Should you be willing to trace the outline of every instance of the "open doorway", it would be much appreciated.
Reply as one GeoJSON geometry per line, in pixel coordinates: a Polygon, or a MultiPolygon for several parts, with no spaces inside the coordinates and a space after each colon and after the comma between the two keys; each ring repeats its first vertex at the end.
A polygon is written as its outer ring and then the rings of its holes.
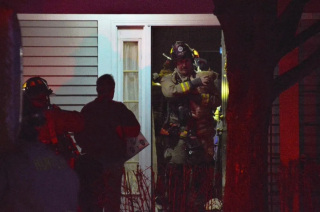
{"type": "MultiPolygon", "coordinates": [[[[151,30],[151,73],[153,79],[156,72],[158,75],[163,68],[163,66],[167,59],[163,54],[170,55],[170,50],[173,44],[177,41],[184,41],[192,48],[193,48],[198,52],[200,57],[206,60],[208,65],[211,69],[219,74],[216,84],[219,89],[221,88],[222,62],[221,45],[221,40],[222,34],[220,26],[169,26],[154,26],[151,30]]],[[[161,90],[161,85],[155,79],[152,84],[151,98],[152,112],[152,136],[153,140],[152,161],[153,169],[157,175],[158,178],[164,175],[166,162],[164,157],[164,153],[166,146],[166,142],[160,134],[160,131],[163,124],[166,110],[166,105],[161,90]]],[[[215,183],[219,188],[217,191],[217,197],[222,197],[221,178],[220,181],[215,183]]],[[[221,177],[221,159],[220,164],[216,164],[217,171],[221,177]]]]}

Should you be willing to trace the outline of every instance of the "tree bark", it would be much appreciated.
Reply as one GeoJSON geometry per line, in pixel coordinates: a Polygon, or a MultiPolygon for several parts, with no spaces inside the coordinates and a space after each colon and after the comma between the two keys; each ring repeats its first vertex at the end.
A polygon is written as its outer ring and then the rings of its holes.
{"type": "MultiPolygon", "coordinates": [[[[255,212],[266,211],[267,205],[267,158],[268,130],[271,104],[269,100],[272,92],[267,88],[272,82],[272,77],[265,75],[254,74],[257,70],[268,73],[267,68],[263,71],[261,70],[263,66],[268,67],[267,64],[260,67],[256,65],[248,64],[252,77],[242,76],[242,84],[249,84],[247,93],[242,93],[240,99],[231,88],[228,101],[227,116],[228,135],[227,146],[227,174],[224,201],[224,211],[240,212],[247,211],[255,212]],[[243,95],[246,99],[242,99],[243,95]]],[[[233,61],[232,57],[228,57],[229,64],[233,61]]],[[[256,60],[253,57],[251,61],[256,60]]]]}

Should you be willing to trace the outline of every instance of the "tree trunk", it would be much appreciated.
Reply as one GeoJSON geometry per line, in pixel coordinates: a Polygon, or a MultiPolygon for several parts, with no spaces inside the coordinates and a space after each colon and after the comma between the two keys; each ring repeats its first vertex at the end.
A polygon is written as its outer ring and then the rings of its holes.
{"type": "MultiPolygon", "coordinates": [[[[273,31],[270,28],[270,24],[258,24],[264,22],[265,17],[261,14],[252,17],[257,6],[254,3],[250,5],[242,6],[241,9],[246,8],[239,17],[240,9],[235,7],[228,7],[229,11],[224,15],[217,15],[221,24],[225,37],[227,56],[227,75],[229,86],[229,93],[227,109],[227,126],[228,130],[227,145],[227,162],[226,181],[224,199],[224,212],[262,212],[268,210],[267,203],[267,171],[268,129],[271,112],[271,98],[274,68],[276,63],[272,56],[275,51],[273,31]],[[235,11],[230,12],[231,8],[235,11]]],[[[274,7],[266,9],[274,10],[274,7]]]]}
{"type": "MultiPolygon", "coordinates": [[[[236,77],[228,73],[230,93],[228,101],[227,116],[228,135],[227,144],[227,172],[224,202],[224,212],[254,212],[267,211],[267,165],[267,160],[268,130],[271,107],[270,99],[271,93],[270,86],[272,82],[272,77],[265,73],[273,73],[273,67],[249,56],[245,66],[249,68],[240,72],[244,73],[251,73],[251,76],[236,77]],[[242,84],[248,86],[247,92],[240,94],[237,86],[242,84]]],[[[233,61],[232,54],[228,58],[228,66],[237,67],[237,64],[229,64],[233,61]]]]}
{"type": "Polygon", "coordinates": [[[267,146],[268,148],[268,130],[272,103],[279,94],[290,87],[309,74],[319,65],[318,61],[320,50],[316,51],[303,62],[286,73],[274,78],[274,70],[278,62],[283,56],[320,31],[320,22],[316,23],[311,27],[300,34],[296,35],[297,28],[306,0],[288,0],[285,9],[278,14],[278,0],[244,0],[240,1],[232,0],[213,0],[214,8],[214,13],[217,17],[223,30],[227,54],[227,75],[229,86],[229,93],[226,118],[228,131],[227,148],[226,181],[224,199],[224,212],[261,212],[268,211],[267,197],[268,173],[267,146]]]}

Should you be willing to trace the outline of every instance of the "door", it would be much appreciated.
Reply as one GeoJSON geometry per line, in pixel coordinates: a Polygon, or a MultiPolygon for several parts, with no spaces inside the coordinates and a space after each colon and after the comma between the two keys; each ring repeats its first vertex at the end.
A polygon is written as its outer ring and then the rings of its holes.
{"type": "MultiPolygon", "coordinates": [[[[221,88],[222,72],[222,67],[221,63],[223,56],[221,50],[221,39],[222,39],[220,26],[176,26],[172,27],[164,26],[152,26],[152,54],[151,71],[153,75],[152,94],[152,114],[154,118],[153,133],[153,143],[155,147],[152,155],[154,167],[153,168],[157,177],[158,181],[162,182],[165,177],[165,171],[166,161],[164,157],[164,153],[167,146],[166,141],[160,133],[161,128],[164,123],[164,119],[167,114],[166,105],[166,101],[163,97],[160,84],[161,73],[165,73],[164,69],[171,69],[173,72],[172,68],[165,64],[167,59],[163,54],[170,56],[170,50],[173,44],[177,41],[183,41],[198,52],[200,57],[206,60],[209,67],[220,75],[217,81],[217,87],[221,88]]],[[[220,132],[215,137],[215,150],[219,152],[217,160],[216,171],[218,177],[223,170],[222,169],[224,153],[220,151],[223,146],[223,142],[220,132]]],[[[221,199],[222,193],[222,179],[215,179],[215,188],[217,191],[217,196],[221,199]]],[[[215,118],[218,123],[217,129],[221,127],[222,123],[219,115],[220,111],[218,109],[215,118]]],[[[156,189],[162,190],[162,186],[160,182],[156,189]]]]}

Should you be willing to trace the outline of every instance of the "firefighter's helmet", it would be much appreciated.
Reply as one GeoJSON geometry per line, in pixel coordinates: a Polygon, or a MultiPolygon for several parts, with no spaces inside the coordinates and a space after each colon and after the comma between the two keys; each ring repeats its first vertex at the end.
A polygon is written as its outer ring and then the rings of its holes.
{"type": "Polygon", "coordinates": [[[167,56],[167,55],[163,53],[163,54],[168,60],[173,61],[180,59],[191,58],[189,59],[199,58],[199,53],[195,49],[191,48],[188,44],[183,41],[176,41],[176,42],[172,47],[170,51],[170,56],[167,56]]]}
{"type": "Polygon", "coordinates": [[[172,60],[186,59],[187,58],[193,59],[194,57],[193,51],[185,42],[181,41],[177,41],[173,46],[171,49],[170,53],[172,60]]]}
{"type": "Polygon", "coordinates": [[[48,97],[51,93],[52,95],[52,91],[48,86],[48,84],[46,80],[38,76],[37,77],[33,77],[29,79],[24,83],[23,88],[23,89],[28,96],[30,97],[34,97],[39,95],[44,94],[48,97]]]}

